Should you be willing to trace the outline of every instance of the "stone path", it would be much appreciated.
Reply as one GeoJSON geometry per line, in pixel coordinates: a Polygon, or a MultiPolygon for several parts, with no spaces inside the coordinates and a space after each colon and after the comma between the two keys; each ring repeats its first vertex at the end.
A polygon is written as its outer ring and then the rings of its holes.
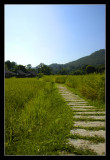
{"type": "MultiPolygon", "coordinates": [[[[99,138],[99,140],[97,143],[93,141],[89,140],[86,140],[85,137],[91,138],[95,137],[102,138],[106,138],[105,134],[105,130],[104,130],[99,127],[105,127],[105,113],[103,109],[96,109],[96,107],[88,105],[88,104],[85,100],[74,94],[61,84],[58,84],[58,86],[59,92],[67,103],[67,105],[71,107],[74,113],[73,115],[74,119],[73,130],[70,131],[71,134],[79,136],[80,137],[76,139],[74,138],[69,138],[67,143],[75,147],[83,150],[84,149],[88,149],[93,151],[97,153],[97,155],[105,155],[105,149],[106,147],[105,142],[101,142],[99,138]],[[95,130],[90,130],[89,127],[98,128],[95,130]]],[[[63,155],[71,155],[73,154],[68,154],[63,152],[63,155]]],[[[74,153],[73,155],[75,155],[74,153]]]]}

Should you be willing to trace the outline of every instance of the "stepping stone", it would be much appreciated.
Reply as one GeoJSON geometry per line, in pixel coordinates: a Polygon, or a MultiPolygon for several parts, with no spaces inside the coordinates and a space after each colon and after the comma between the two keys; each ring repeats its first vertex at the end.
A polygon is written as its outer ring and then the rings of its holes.
{"type": "Polygon", "coordinates": [[[65,98],[65,101],[70,102],[78,102],[78,103],[80,102],[83,103],[81,102],[86,103],[85,101],[81,100],[76,100],[65,98]]]}
{"type": "Polygon", "coordinates": [[[78,107],[76,108],[80,107],[91,108],[95,108],[97,107],[87,105],[83,106],[85,105],[81,106],[83,105],[79,106],[75,105],[77,106],[72,105],[74,106],[70,106],[73,107],[78,107]]]}
{"type": "Polygon", "coordinates": [[[75,112],[75,114],[105,114],[105,112],[103,111],[101,112],[97,111],[99,112],[94,111],[96,112],[75,112]]]}
{"type": "Polygon", "coordinates": [[[85,118],[89,119],[87,118],[97,119],[101,119],[105,120],[105,116],[84,116],[78,115],[74,115],[74,118],[85,118]]]}
{"type": "Polygon", "coordinates": [[[75,100],[76,99],[85,101],[82,99],[77,97],[73,97],[75,96],[68,94],[70,95],[66,94],[62,94],[64,95],[60,94],[66,99],[71,99],[75,100]]]}
{"type": "MultiPolygon", "coordinates": [[[[96,136],[105,138],[105,130],[91,131],[93,130],[86,130],[87,127],[105,127],[105,122],[99,121],[102,119],[104,120],[106,115],[102,116],[99,114],[105,114],[105,110],[104,112],[103,109],[97,109],[93,106],[89,106],[87,102],[83,99],[79,97],[80,96],[74,94],[65,87],[64,87],[61,85],[59,85],[58,88],[59,88],[59,92],[70,107],[74,110],[74,114],[76,114],[72,117],[77,118],[79,118],[79,120],[77,121],[75,121],[74,127],[85,127],[85,129],[74,129],[69,132],[74,135],[75,134],[83,136],[87,136],[92,137],[96,136]],[[87,120],[83,121],[82,122],[80,118],[86,118],[87,120]],[[87,118],[93,119],[92,121],[88,121],[90,120],[87,118]],[[97,116],[94,116],[94,114],[97,114],[97,116]],[[93,121],[97,119],[99,120],[97,121],[93,121]],[[82,114],[85,114],[83,117],[82,114]]],[[[69,144],[75,146],[77,148],[85,149],[89,149],[95,152],[99,155],[104,155],[105,153],[105,143],[99,143],[97,144],[92,142],[88,140],[80,139],[73,139],[69,138],[69,144]]],[[[62,152],[63,155],[73,155],[75,154],[71,154],[67,153],[64,151],[64,153],[62,152]]]]}
{"type": "MultiPolygon", "coordinates": [[[[66,96],[67,97],[68,96],[72,96],[71,93],[60,93],[63,97],[66,96]]],[[[74,98],[74,97],[73,96],[73,98],[74,98]]]]}
{"type": "Polygon", "coordinates": [[[72,107],[73,110],[78,111],[78,110],[83,111],[87,111],[91,110],[95,111],[95,109],[91,108],[74,108],[72,107]]]}
{"type": "Polygon", "coordinates": [[[87,104],[87,102],[83,101],[75,100],[72,102],[67,103],[70,105],[75,104],[76,101],[76,104],[87,104]]]}
{"type": "Polygon", "coordinates": [[[85,108],[88,109],[86,108],[91,109],[97,109],[93,106],[71,106],[69,107],[76,108],[85,108]]]}
{"type": "Polygon", "coordinates": [[[81,102],[75,102],[77,103],[73,102],[70,102],[66,105],[76,106],[80,105],[84,105],[84,106],[88,104],[89,103],[81,102]]]}
{"type": "Polygon", "coordinates": [[[94,131],[89,130],[91,131],[83,129],[73,129],[75,130],[71,130],[70,133],[74,135],[75,134],[77,134],[83,136],[87,136],[92,137],[96,136],[105,138],[105,131],[104,130],[94,131]]]}
{"type": "Polygon", "coordinates": [[[77,148],[88,149],[90,149],[97,153],[99,155],[105,155],[105,147],[106,149],[105,143],[97,143],[99,144],[91,143],[91,142],[87,140],[77,139],[76,140],[74,139],[69,138],[68,141],[69,139],[69,144],[72,145],[77,148]]]}
{"type": "Polygon", "coordinates": [[[87,122],[89,121],[76,121],[74,125],[75,127],[79,127],[77,126],[82,127],[104,127],[105,126],[105,122],[99,121],[93,121],[95,122],[91,121],[87,122]]]}

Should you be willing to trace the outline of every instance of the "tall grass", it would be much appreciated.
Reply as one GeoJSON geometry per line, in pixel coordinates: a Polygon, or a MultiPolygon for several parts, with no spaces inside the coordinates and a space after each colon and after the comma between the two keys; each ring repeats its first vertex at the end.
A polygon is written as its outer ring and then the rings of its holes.
{"type": "Polygon", "coordinates": [[[67,79],[65,84],[73,88],[77,88],[82,94],[84,96],[89,99],[96,100],[96,99],[99,100],[105,101],[105,75],[103,74],[98,74],[94,73],[94,74],[85,75],[69,76],[67,79]]]}
{"type": "MultiPolygon", "coordinates": [[[[93,100],[98,100],[104,102],[105,102],[105,74],[103,73],[104,74],[92,73],[94,74],[80,75],[67,75],[69,76],[63,75],[65,76],[61,75],[54,76],[52,77],[46,76],[46,80],[49,81],[47,80],[51,81],[52,80],[53,82],[66,84],[68,86],[75,89],[81,93],[83,97],[84,96],[86,98],[95,101],[93,100]]],[[[44,79],[45,81],[45,76],[44,79]]]]}
{"type": "Polygon", "coordinates": [[[58,91],[53,83],[49,82],[40,81],[35,78],[12,78],[8,79],[5,79],[5,154],[8,155],[54,155],[59,154],[66,142],[66,137],[70,130],[73,124],[73,118],[71,110],[65,103],[61,96],[58,93],[58,91]]]}

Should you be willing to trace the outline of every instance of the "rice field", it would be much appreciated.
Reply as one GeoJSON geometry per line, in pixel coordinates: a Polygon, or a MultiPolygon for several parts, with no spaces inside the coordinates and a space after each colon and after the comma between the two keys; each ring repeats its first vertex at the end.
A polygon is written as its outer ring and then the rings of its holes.
{"type": "Polygon", "coordinates": [[[67,86],[71,89],[71,87],[74,91],[75,92],[81,96],[85,97],[87,99],[94,101],[100,101],[101,103],[105,103],[105,73],[101,74],[95,73],[91,74],[83,75],[61,75],[45,76],[42,78],[46,81],[52,81],[52,82],[65,84],[67,86]]]}
{"type": "MultiPolygon", "coordinates": [[[[70,132],[70,131],[73,126],[73,113],[72,109],[68,107],[66,103],[59,93],[55,83],[62,83],[75,93],[80,95],[80,96],[84,97],[94,105],[104,108],[105,106],[105,74],[99,74],[93,73],[95,74],[83,75],[56,75],[44,76],[38,79],[36,78],[5,78],[5,155],[59,155],[64,149],[71,150],[69,146],[66,145],[67,140],[67,136],[70,132]]],[[[82,152],[81,150],[77,150],[77,154],[82,152]]]]}
{"type": "Polygon", "coordinates": [[[5,79],[5,155],[58,155],[61,148],[65,146],[66,140],[66,136],[69,132],[72,125],[72,116],[71,109],[67,107],[64,101],[60,95],[59,95],[57,90],[54,84],[50,82],[48,83],[41,81],[36,78],[11,78],[9,79],[5,79]]]}

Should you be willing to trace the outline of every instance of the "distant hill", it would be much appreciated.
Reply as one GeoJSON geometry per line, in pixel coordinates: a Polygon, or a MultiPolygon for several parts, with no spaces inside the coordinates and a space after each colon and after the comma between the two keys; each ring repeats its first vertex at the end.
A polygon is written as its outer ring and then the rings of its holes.
{"type": "Polygon", "coordinates": [[[83,57],[77,60],[64,64],[60,64],[54,63],[48,66],[53,70],[54,73],[56,73],[63,68],[69,71],[70,71],[80,68],[85,65],[90,65],[97,66],[101,64],[101,65],[105,65],[105,49],[101,49],[97,51],[96,51],[88,56],[83,57]]]}

